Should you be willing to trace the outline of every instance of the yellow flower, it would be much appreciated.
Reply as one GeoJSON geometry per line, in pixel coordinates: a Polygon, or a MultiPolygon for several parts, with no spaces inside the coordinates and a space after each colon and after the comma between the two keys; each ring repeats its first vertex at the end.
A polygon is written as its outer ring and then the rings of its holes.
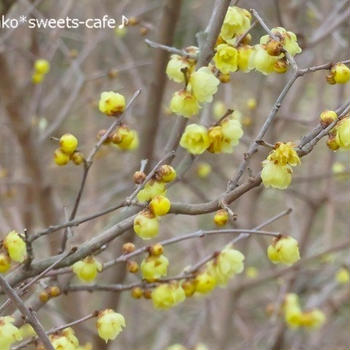
{"type": "Polygon", "coordinates": [[[88,256],[88,257],[73,264],[72,269],[73,271],[79,279],[80,280],[84,282],[89,282],[93,281],[96,277],[98,273],[102,271],[102,265],[97,259],[92,256],[88,256]]]}
{"type": "Polygon", "coordinates": [[[22,338],[27,338],[32,337],[36,335],[36,333],[32,326],[28,323],[24,323],[19,329],[19,330],[21,334],[22,338]]]}
{"type": "Polygon", "coordinates": [[[48,73],[50,69],[50,64],[47,60],[43,59],[37,59],[34,64],[34,68],[35,72],[39,74],[44,75],[48,73]]]}
{"type": "Polygon", "coordinates": [[[9,350],[12,344],[18,341],[22,340],[22,337],[19,329],[15,326],[13,324],[15,320],[11,317],[7,316],[3,317],[0,317],[0,349],[3,350],[9,350]]]}
{"type": "Polygon", "coordinates": [[[285,320],[289,327],[292,328],[297,328],[301,325],[302,313],[299,303],[299,299],[297,294],[293,293],[288,293],[285,298],[283,305],[285,320]]]}
{"type": "Polygon", "coordinates": [[[233,151],[233,147],[237,145],[239,141],[243,134],[243,132],[240,121],[236,118],[234,117],[238,114],[233,112],[233,116],[225,118],[220,124],[221,125],[224,138],[224,145],[222,151],[222,152],[227,153],[232,153],[233,151]]]}
{"type": "Polygon", "coordinates": [[[343,84],[347,83],[350,79],[350,70],[345,64],[341,63],[336,63],[338,64],[333,65],[331,69],[330,73],[327,77],[327,81],[332,84],[343,84]]]}
{"type": "Polygon", "coordinates": [[[49,338],[55,350],[76,350],[79,345],[79,342],[72,328],[67,328],[61,331],[61,332],[50,335],[49,338]]]}
{"type": "Polygon", "coordinates": [[[59,141],[60,145],[60,149],[65,153],[69,155],[70,155],[77,149],[78,145],[78,141],[76,137],[74,135],[70,134],[66,134],[62,135],[59,141]]]}
{"type": "Polygon", "coordinates": [[[246,276],[249,278],[255,278],[257,277],[259,273],[257,268],[252,266],[248,267],[247,266],[246,272],[246,276]]]}
{"type": "Polygon", "coordinates": [[[164,164],[157,169],[155,176],[157,180],[163,182],[168,183],[174,181],[176,177],[176,171],[172,166],[165,164],[164,164]]]}
{"type": "Polygon", "coordinates": [[[202,178],[206,178],[211,173],[212,169],[211,165],[205,162],[202,162],[198,164],[196,171],[198,177],[202,178]]]}
{"type": "Polygon", "coordinates": [[[114,340],[120,333],[126,325],[124,317],[119,313],[114,312],[112,309],[107,309],[99,313],[96,324],[99,337],[106,341],[110,340],[114,340]]]}
{"type": "Polygon", "coordinates": [[[217,285],[223,286],[227,284],[230,278],[237,274],[241,273],[244,268],[243,260],[244,262],[244,255],[239,251],[229,247],[225,247],[220,253],[214,260],[207,263],[207,271],[212,275],[213,275],[216,281],[217,285]]]}
{"type": "Polygon", "coordinates": [[[298,261],[300,258],[298,243],[293,237],[287,236],[282,236],[284,237],[274,239],[272,244],[268,246],[267,253],[269,258],[274,264],[279,263],[287,265],[291,265],[298,261]]]}
{"type": "Polygon", "coordinates": [[[176,282],[171,282],[173,283],[162,284],[155,288],[152,292],[151,299],[152,297],[153,304],[156,309],[168,309],[175,306],[180,303],[184,301],[186,297],[184,291],[180,285],[176,282]]]}
{"type": "Polygon", "coordinates": [[[102,92],[100,97],[99,104],[99,109],[100,111],[108,116],[117,116],[123,112],[125,108],[125,104],[126,105],[124,96],[118,93],[116,93],[112,91],[107,91],[109,92],[102,92]]]}
{"type": "Polygon", "coordinates": [[[195,284],[196,292],[203,294],[206,294],[212,291],[216,286],[217,281],[213,275],[207,271],[204,271],[196,276],[195,280],[195,284]]]}
{"type": "Polygon", "coordinates": [[[274,64],[277,62],[278,58],[277,56],[270,56],[263,47],[262,45],[255,45],[249,59],[249,69],[255,69],[260,72],[266,75],[271,73],[274,72],[274,64]]]}
{"type": "Polygon", "coordinates": [[[216,52],[213,59],[215,63],[216,68],[226,75],[226,73],[235,72],[238,68],[238,53],[237,49],[227,44],[221,44],[216,47],[216,52]]]}
{"type": "Polygon", "coordinates": [[[246,104],[247,108],[251,110],[257,109],[256,108],[257,106],[257,102],[255,98],[249,98],[248,100],[247,98],[246,104]]]}
{"type": "Polygon", "coordinates": [[[300,323],[301,326],[311,329],[317,329],[321,327],[324,323],[326,321],[326,317],[325,315],[321,310],[317,309],[314,309],[308,312],[303,312],[301,316],[300,323]]]}
{"type": "Polygon", "coordinates": [[[8,253],[0,253],[0,273],[5,273],[9,270],[11,266],[11,262],[10,257],[6,254],[8,253]]]}
{"type": "Polygon", "coordinates": [[[186,74],[190,73],[191,67],[191,65],[189,61],[185,58],[175,54],[171,56],[166,68],[166,73],[168,76],[168,78],[178,83],[182,83],[185,82],[185,76],[183,70],[187,69],[187,70],[186,74]]]}
{"type": "Polygon", "coordinates": [[[55,150],[54,155],[54,161],[56,165],[62,166],[67,165],[70,159],[69,155],[65,153],[59,148],[55,150]]]}
{"type": "Polygon", "coordinates": [[[141,238],[145,240],[148,240],[157,236],[158,235],[159,225],[157,217],[150,211],[150,210],[146,209],[142,211],[135,217],[133,225],[135,233],[141,238]]]}
{"type": "Polygon", "coordinates": [[[337,271],[335,278],[338,283],[342,284],[346,284],[348,283],[350,279],[349,270],[347,268],[343,267],[337,271]]]}
{"type": "Polygon", "coordinates": [[[150,205],[150,209],[152,210],[153,214],[157,216],[161,216],[165,215],[169,212],[171,205],[169,199],[164,196],[160,195],[158,195],[151,200],[150,205]]]}
{"type": "Polygon", "coordinates": [[[228,210],[222,209],[216,212],[214,216],[214,223],[218,226],[225,226],[229,218],[229,215],[227,211],[228,210]]]}
{"type": "Polygon", "coordinates": [[[26,258],[27,256],[26,243],[16,231],[12,231],[8,233],[3,242],[3,245],[7,251],[8,254],[13,261],[22,263],[26,258]]]}
{"type": "Polygon", "coordinates": [[[233,38],[238,34],[242,34],[250,27],[251,23],[251,14],[247,10],[234,6],[229,7],[224,19],[220,34],[221,38],[230,44],[234,44],[233,38]]]}
{"type": "Polygon", "coordinates": [[[286,143],[278,142],[275,146],[275,150],[272,151],[267,158],[269,161],[273,161],[275,164],[283,166],[287,165],[294,166],[300,164],[300,159],[297,153],[294,148],[294,145],[290,142],[286,143]]]}
{"type": "Polygon", "coordinates": [[[238,60],[237,62],[239,70],[243,72],[248,72],[253,68],[249,66],[250,58],[253,52],[253,48],[249,45],[243,45],[238,48],[238,60]]]}
{"type": "Polygon", "coordinates": [[[131,130],[126,126],[121,126],[112,136],[112,142],[118,146],[121,150],[132,150],[137,148],[139,143],[138,134],[135,130],[131,130]]]}
{"type": "Polygon", "coordinates": [[[180,141],[180,145],[187,150],[190,154],[200,154],[204,152],[209,146],[209,142],[208,131],[205,127],[197,124],[189,124],[186,128],[182,136],[180,141]]]}
{"type": "Polygon", "coordinates": [[[263,163],[263,168],[261,174],[261,178],[263,183],[266,188],[271,187],[279,189],[286,189],[290,185],[292,178],[291,173],[292,175],[292,168],[288,165],[276,165],[273,161],[265,160],[263,163]]]}
{"type": "MultiPolygon", "coordinates": [[[[281,38],[281,42],[283,46],[283,48],[293,56],[302,52],[302,50],[299,46],[297,42],[297,38],[295,34],[295,33],[286,30],[285,28],[281,27],[271,28],[272,33],[276,35],[280,38],[281,38]]],[[[269,35],[266,35],[260,38],[260,44],[267,44],[271,39],[269,35]]]]}
{"type": "Polygon", "coordinates": [[[345,118],[340,121],[337,124],[335,128],[336,132],[336,142],[339,146],[340,148],[345,149],[350,149],[350,118],[345,118]]]}
{"type": "Polygon", "coordinates": [[[158,255],[160,256],[149,256],[142,261],[141,266],[142,277],[148,282],[152,282],[162,277],[167,275],[167,270],[169,263],[168,259],[163,255],[158,255]]]}
{"type": "Polygon", "coordinates": [[[213,98],[213,95],[217,92],[218,86],[220,82],[216,77],[212,71],[207,67],[202,67],[198,70],[191,74],[190,81],[190,87],[195,98],[200,102],[211,102],[213,98]]]}
{"type": "Polygon", "coordinates": [[[189,118],[192,116],[197,114],[200,108],[200,106],[195,96],[191,93],[185,90],[181,90],[176,92],[175,92],[170,102],[170,109],[173,113],[189,118]]]}
{"type": "Polygon", "coordinates": [[[212,109],[215,119],[218,120],[224,116],[227,110],[227,108],[224,102],[222,101],[216,101],[213,103],[213,107],[212,109]]]}
{"type": "Polygon", "coordinates": [[[32,83],[35,84],[39,84],[43,81],[44,77],[44,75],[39,73],[34,72],[32,75],[32,83]]]}
{"type": "Polygon", "coordinates": [[[220,153],[222,150],[223,145],[224,141],[224,138],[221,126],[214,126],[216,127],[212,127],[208,130],[208,134],[210,145],[208,151],[212,153],[220,153]]]}
{"type": "Polygon", "coordinates": [[[150,200],[156,196],[159,195],[165,195],[167,191],[166,190],[165,184],[162,182],[157,181],[153,180],[150,180],[150,181],[146,183],[143,189],[138,193],[137,198],[140,202],[145,202],[150,200]]]}

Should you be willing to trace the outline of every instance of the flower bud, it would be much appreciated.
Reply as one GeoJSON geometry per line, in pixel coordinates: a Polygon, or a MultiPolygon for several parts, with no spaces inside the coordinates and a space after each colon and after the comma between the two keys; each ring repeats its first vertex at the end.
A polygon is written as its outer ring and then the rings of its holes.
{"type": "Polygon", "coordinates": [[[163,255],[158,255],[160,256],[149,256],[142,261],[141,266],[142,277],[148,282],[152,282],[162,277],[167,275],[167,270],[169,263],[168,259],[163,255]]]}
{"type": "Polygon", "coordinates": [[[152,289],[144,289],[143,295],[145,299],[152,299],[152,289]]]}
{"type": "Polygon", "coordinates": [[[347,268],[343,267],[337,271],[335,278],[336,280],[339,284],[346,284],[348,283],[350,279],[349,270],[347,268]]]}
{"type": "Polygon", "coordinates": [[[148,250],[150,255],[153,256],[159,256],[163,254],[164,250],[163,246],[159,243],[156,244],[151,246],[150,246],[148,250]]]}
{"type": "Polygon", "coordinates": [[[102,271],[102,265],[96,258],[92,256],[89,256],[73,264],[72,269],[73,271],[79,279],[80,280],[84,282],[89,282],[93,281],[96,277],[98,273],[102,271]]]}
{"type": "Polygon", "coordinates": [[[0,253],[0,273],[5,273],[10,269],[11,265],[11,260],[7,253],[0,253]]]}
{"type": "Polygon", "coordinates": [[[166,193],[166,188],[164,183],[155,180],[151,180],[145,184],[143,189],[137,194],[137,199],[141,202],[145,202],[150,200],[156,196],[159,195],[165,195],[166,193]]]}
{"type": "Polygon", "coordinates": [[[100,97],[99,104],[99,109],[100,111],[108,116],[117,116],[123,112],[125,108],[125,104],[126,105],[124,96],[118,93],[116,93],[112,91],[107,91],[109,92],[102,92],[100,97]]]}
{"type": "Polygon", "coordinates": [[[331,110],[325,110],[327,111],[323,111],[320,115],[320,119],[321,125],[325,128],[338,118],[338,116],[336,112],[331,110]]]}
{"type": "Polygon", "coordinates": [[[349,117],[343,119],[338,122],[335,128],[336,132],[336,141],[340,148],[346,150],[350,149],[350,119],[349,117]]]}
{"type": "Polygon", "coordinates": [[[202,162],[198,164],[196,171],[198,177],[202,178],[206,178],[211,173],[212,169],[211,165],[207,163],[203,162],[202,162]]]}
{"type": "Polygon", "coordinates": [[[35,72],[39,74],[44,75],[48,73],[50,69],[50,64],[47,60],[43,59],[39,59],[34,62],[34,68],[35,72]]]}
{"type": "Polygon", "coordinates": [[[112,309],[107,309],[99,313],[96,324],[97,328],[98,334],[101,338],[107,342],[109,340],[114,340],[120,333],[125,326],[126,326],[124,316],[119,313],[114,312],[112,309]]]}
{"type": "Polygon", "coordinates": [[[41,292],[40,292],[39,296],[39,300],[43,303],[46,303],[50,298],[50,297],[46,290],[45,290],[41,292]]]}
{"type": "Polygon", "coordinates": [[[127,268],[128,272],[133,273],[137,273],[139,270],[139,266],[137,262],[135,261],[128,260],[126,266],[127,264],[127,268]]]}
{"type": "Polygon", "coordinates": [[[214,216],[214,222],[217,226],[222,227],[220,226],[225,226],[228,221],[229,217],[227,210],[223,209],[221,209],[216,212],[214,216]]]}
{"type": "Polygon", "coordinates": [[[7,252],[9,256],[13,261],[21,263],[26,259],[27,255],[26,243],[16,231],[12,231],[8,233],[3,242],[3,245],[7,251],[7,252]]]}
{"type": "Polygon", "coordinates": [[[129,242],[125,243],[124,243],[122,247],[122,254],[128,254],[134,251],[135,249],[135,245],[133,243],[129,242]]]}
{"type": "MultiPolygon", "coordinates": [[[[107,130],[106,129],[102,129],[98,131],[97,136],[96,135],[97,140],[100,140],[107,132],[107,130]]],[[[112,139],[110,138],[112,137],[110,133],[109,135],[103,143],[103,144],[107,144],[111,143],[112,139]]]]}
{"type": "Polygon", "coordinates": [[[84,157],[82,153],[78,151],[79,152],[74,152],[71,156],[71,158],[72,162],[76,165],[81,165],[84,161],[84,157]]]}
{"type": "Polygon", "coordinates": [[[327,144],[327,147],[331,150],[335,151],[339,149],[339,144],[337,143],[336,136],[334,134],[330,134],[326,144],[327,144]]]}
{"type": "Polygon", "coordinates": [[[181,285],[185,293],[186,297],[190,297],[195,293],[196,289],[196,284],[194,280],[185,280],[181,285]]]}
{"type": "Polygon", "coordinates": [[[160,195],[158,195],[153,198],[150,203],[149,206],[154,215],[158,216],[162,216],[167,214],[169,212],[171,205],[169,199],[164,196],[160,195]]]}
{"type": "Polygon", "coordinates": [[[35,84],[39,84],[43,81],[44,77],[44,75],[39,73],[36,73],[36,72],[32,74],[32,83],[35,84]]]}
{"type": "Polygon", "coordinates": [[[141,238],[145,240],[147,240],[155,237],[158,235],[159,225],[157,217],[150,211],[150,210],[146,209],[137,214],[137,215],[134,220],[134,224],[133,225],[135,233],[141,238]]]}
{"type": "Polygon", "coordinates": [[[333,66],[332,67],[329,76],[327,77],[327,81],[332,84],[333,82],[337,84],[343,84],[347,83],[350,79],[350,70],[345,64],[341,63],[338,63],[333,66]]]}
{"type": "Polygon", "coordinates": [[[69,155],[65,153],[59,148],[55,150],[54,155],[54,160],[55,164],[59,166],[63,166],[67,164],[69,164],[68,163],[70,159],[69,155]]]}
{"type": "Polygon", "coordinates": [[[172,166],[165,164],[164,164],[157,169],[155,176],[155,178],[159,181],[167,183],[174,181],[176,177],[176,171],[172,166]]]}
{"type": "Polygon", "coordinates": [[[212,291],[216,286],[216,280],[214,276],[205,271],[196,276],[195,281],[196,288],[196,292],[203,294],[206,294],[212,291]]]}
{"type": "Polygon", "coordinates": [[[128,149],[134,138],[134,135],[132,131],[127,126],[123,125],[124,126],[121,126],[112,134],[111,139],[113,143],[117,145],[122,149],[128,149]]]}
{"type": "Polygon", "coordinates": [[[139,184],[143,183],[146,177],[146,174],[142,171],[136,171],[133,176],[133,180],[135,184],[139,184]]]}
{"type": "Polygon", "coordinates": [[[49,296],[53,298],[59,296],[61,293],[61,291],[59,287],[57,286],[52,286],[48,288],[48,290],[49,296]]]}
{"type": "Polygon", "coordinates": [[[59,141],[60,145],[60,149],[65,153],[69,155],[70,155],[77,149],[78,145],[78,141],[76,137],[74,135],[70,134],[67,133],[67,134],[62,135],[59,141]]]}
{"type": "Polygon", "coordinates": [[[143,294],[143,289],[139,287],[134,287],[131,291],[131,295],[134,299],[138,299],[142,298],[143,294]]]}

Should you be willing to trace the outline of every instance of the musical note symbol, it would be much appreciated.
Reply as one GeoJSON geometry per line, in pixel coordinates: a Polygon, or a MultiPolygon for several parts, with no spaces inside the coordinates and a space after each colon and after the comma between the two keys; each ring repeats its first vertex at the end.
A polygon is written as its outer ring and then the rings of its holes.
{"type": "Polygon", "coordinates": [[[126,16],[122,15],[122,24],[119,25],[118,28],[121,29],[125,27],[128,23],[128,18],[126,16]]]}

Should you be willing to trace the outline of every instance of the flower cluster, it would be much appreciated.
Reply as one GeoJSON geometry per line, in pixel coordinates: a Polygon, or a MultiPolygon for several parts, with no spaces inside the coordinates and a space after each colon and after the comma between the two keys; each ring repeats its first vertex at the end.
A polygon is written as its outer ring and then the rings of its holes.
{"type": "Polygon", "coordinates": [[[42,82],[46,74],[49,72],[50,68],[50,64],[47,60],[43,59],[39,59],[34,62],[34,71],[32,75],[32,81],[34,84],[38,84],[42,82]]]}
{"type": "MultiPolygon", "coordinates": [[[[173,113],[189,118],[198,113],[201,106],[200,103],[211,102],[220,82],[216,77],[212,70],[208,67],[202,67],[195,71],[194,71],[186,81],[186,87],[183,89],[175,92],[170,102],[170,109],[173,113]]],[[[179,71],[186,75],[190,71],[185,69],[185,73],[183,73],[183,68],[179,71]]],[[[170,76],[173,80],[177,79],[178,74],[170,76]]],[[[169,62],[168,67],[171,62],[172,58],[169,62]]],[[[167,69],[168,75],[169,77],[169,72],[167,69]]]]}
{"type": "Polygon", "coordinates": [[[169,211],[171,207],[171,202],[166,196],[166,184],[175,180],[176,176],[176,171],[172,166],[165,164],[158,168],[150,181],[148,181],[138,193],[136,198],[141,202],[149,202],[149,207],[138,213],[134,220],[134,232],[140,237],[145,240],[153,238],[158,235],[160,216],[166,215],[169,211]]]}
{"type": "Polygon", "coordinates": [[[273,264],[278,264],[278,263],[287,265],[291,265],[298,261],[300,258],[298,243],[293,237],[287,236],[283,236],[274,238],[272,244],[268,246],[267,253],[268,257],[273,264]]]}
{"type": "Polygon", "coordinates": [[[96,258],[92,256],[89,256],[73,264],[72,269],[76,276],[83,282],[90,282],[94,280],[97,276],[98,272],[102,272],[102,265],[96,258]]]}
{"type": "Polygon", "coordinates": [[[316,329],[320,327],[325,323],[326,317],[324,313],[320,309],[316,308],[306,311],[302,311],[301,307],[300,307],[298,295],[291,293],[286,295],[283,306],[285,320],[288,326],[293,329],[297,328],[302,327],[309,329],[316,329]]]}
{"type": "Polygon", "coordinates": [[[275,149],[271,152],[265,161],[263,161],[263,168],[261,174],[261,178],[265,187],[271,187],[279,189],[286,189],[290,185],[292,178],[292,168],[290,168],[300,164],[300,159],[292,143],[282,143],[280,142],[275,145],[275,149]]]}
{"type": "Polygon", "coordinates": [[[54,155],[54,160],[56,165],[63,166],[67,164],[71,160],[75,165],[79,165],[83,163],[84,157],[82,153],[78,149],[78,139],[72,134],[68,133],[61,136],[59,140],[60,147],[55,150],[54,155]]]}
{"type": "Polygon", "coordinates": [[[240,121],[232,116],[228,116],[219,122],[219,124],[208,129],[201,125],[195,124],[191,124],[187,126],[180,140],[180,145],[190,153],[196,155],[201,154],[207,150],[212,153],[233,153],[233,147],[237,145],[243,133],[240,121]]]}

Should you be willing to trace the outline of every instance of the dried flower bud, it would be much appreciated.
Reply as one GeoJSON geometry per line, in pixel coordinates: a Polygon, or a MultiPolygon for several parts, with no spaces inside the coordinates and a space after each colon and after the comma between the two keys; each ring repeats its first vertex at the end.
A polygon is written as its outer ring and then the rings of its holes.
{"type": "Polygon", "coordinates": [[[139,270],[139,266],[137,262],[135,261],[128,260],[127,263],[127,270],[131,273],[137,273],[139,270]]]}
{"type": "Polygon", "coordinates": [[[142,297],[144,293],[142,288],[138,287],[134,287],[131,291],[131,296],[136,299],[138,299],[142,298],[142,297]]]}
{"type": "Polygon", "coordinates": [[[134,251],[135,249],[135,245],[133,243],[129,242],[125,243],[124,243],[122,247],[122,253],[124,254],[128,254],[134,251]]]}
{"type": "Polygon", "coordinates": [[[150,246],[148,250],[150,255],[155,256],[159,256],[163,254],[164,250],[163,246],[159,243],[156,244],[151,246],[150,246]]]}
{"type": "Polygon", "coordinates": [[[136,171],[133,176],[133,180],[135,184],[139,184],[143,183],[146,177],[146,174],[142,171],[136,171]]]}

